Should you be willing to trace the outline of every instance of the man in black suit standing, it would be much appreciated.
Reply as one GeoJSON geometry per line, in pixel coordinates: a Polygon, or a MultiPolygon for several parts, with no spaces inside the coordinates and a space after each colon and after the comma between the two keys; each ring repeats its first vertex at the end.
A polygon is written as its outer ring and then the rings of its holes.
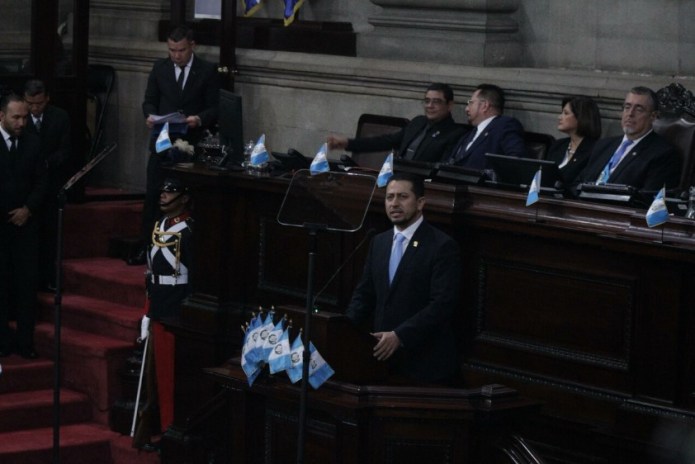
{"type": "Polygon", "coordinates": [[[23,358],[32,359],[39,357],[34,348],[34,334],[36,303],[36,294],[38,283],[38,212],[43,201],[46,185],[45,164],[41,157],[39,137],[25,131],[29,110],[27,104],[20,96],[12,94],[0,98],[0,134],[2,138],[0,145],[0,213],[4,217],[0,223],[0,357],[8,356],[15,349],[23,358]],[[15,335],[9,326],[11,304],[15,311],[17,330],[15,335]]]}
{"type": "Polygon", "coordinates": [[[678,155],[674,146],[653,131],[653,122],[658,114],[658,101],[654,92],[647,87],[635,87],[629,91],[624,101],[621,120],[623,135],[599,140],[596,144],[587,165],[578,176],[578,183],[615,184],[628,185],[645,192],[653,193],[665,186],[668,189],[677,187],[682,169],[682,161],[678,155]]]}
{"type": "Polygon", "coordinates": [[[141,232],[142,244],[140,252],[129,260],[129,264],[144,264],[146,259],[146,245],[158,214],[159,187],[164,179],[162,167],[162,156],[156,153],[154,147],[161,125],[155,124],[154,116],[160,116],[179,111],[185,115],[185,123],[182,128],[170,127],[171,138],[182,138],[194,146],[201,140],[204,134],[204,129],[212,127],[217,122],[220,83],[215,66],[194,54],[195,43],[192,30],[185,26],[179,26],[172,30],[167,39],[169,57],[156,62],[150,73],[142,106],[147,126],[152,132],[147,172],[146,192],[141,232]]]}
{"type": "Polygon", "coordinates": [[[402,129],[394,133],[373,137],[350,139],[344,136],[330,135],[327,139],[328,149],[343,149],[353,152],[366,152],[398,149],[398,157],[410,160],[428,162],[438,162],[452,147],[464,130],[455,124],[451,114],[454,103],[454,92],[448,84],[434,83],[427,88],[423,101],[425,114],[416,117],[402,129]]]}
{"type": "Polygon", "coordinates": [[[415,381],[430,383],[451,383],[459,371],[459,355],[454,331],[458,306],[461,265],[458,245],[452,238],[424,221],[423,212],[425,201],[423,180],[405,173],[395,173],[386,186],[385,211],[394,228],[378,235],[372,241],[362,277],[355,290],[346,314],[353,322],[360,324],[373,317],[373,336],[378,340],[374,349],[374,356],[381,361],[387,361],[397,373],[415,381]]]}
{"type": "Polygon", "coordinates": [[[519,157],[527,157],[527,151],[524,140],[524,131],[522,125],[517,119],[504,115],[505,97],[504,91],[498,86],[490,84],[481,84],[476,89],[467,104],[466,111],[468,121],[474,128],[461,137],[450,153],[446,158],[448,163],[473,169],[483,169],[487,167],[486,153],[519,157]]]}
{"type": "Polygon", "coordinates": [[[33,78],[25,83],[24,92],[24,98],[29,107],[30,115],[27,119],[26,132],[37,135],[40,140],[42,158],[45,162],[48,170],[47,188],[41,216],[40,231],[39,270],[39,286],[47,290],[55,290],[55,269],[58,201],[57,196],[60,189],[74,172],[74,166],[72,162],[71,135],[70,117],[66,111],[50,103],[50,96],[43,82],[33,78]]]}

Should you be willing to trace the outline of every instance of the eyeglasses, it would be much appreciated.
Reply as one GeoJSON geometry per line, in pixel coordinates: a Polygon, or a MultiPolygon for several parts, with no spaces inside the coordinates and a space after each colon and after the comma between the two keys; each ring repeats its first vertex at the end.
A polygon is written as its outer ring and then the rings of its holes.
{"type": "Polygon", "coordinates": [[[474,103],[479,103],[484,101],[486,101],[482,99],[476,100],[471,99],[466,102],[467,106],[469,106],[473,104],[474,103]]]}
{"type": "Polygon", "coordinates": [[[422,102],[424,106],[432,105],[437,106],[442,105],[446,103],[445,100],[438,98],[424,98],[422,102]]]}

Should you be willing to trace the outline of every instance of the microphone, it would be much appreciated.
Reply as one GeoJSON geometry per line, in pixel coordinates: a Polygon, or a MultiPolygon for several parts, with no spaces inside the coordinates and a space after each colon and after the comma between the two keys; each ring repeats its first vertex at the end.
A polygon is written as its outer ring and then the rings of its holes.
{"type": "Polygon", "coordinates": [[[351,260],[359,249],[366,243],[368,239],[372,237],[376,231],[374,228],[370,228],[366,233],[364,237],[353,250],[350,254],[330,277],[325,284],[315,295],[311,306],[314,307],[319,296],[323,293],[339,274],[346,264],[351,261],[351,260]]]}

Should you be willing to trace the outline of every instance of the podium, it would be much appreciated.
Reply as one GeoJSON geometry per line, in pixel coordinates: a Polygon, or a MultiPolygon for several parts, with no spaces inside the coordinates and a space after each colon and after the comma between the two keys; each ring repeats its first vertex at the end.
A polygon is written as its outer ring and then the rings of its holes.
{"type": "MultiPolygon", "coordinates": [[[[370,335],[353,326],[345,316],[335,313],[319,312],[312,314],[313,332],[312,342],[337,373],[319,389],[311,391],[307,410],[306,461],[314,463],[396,463],[401,464],[429,462],[463,463],[480,462],[480,456],[489,457],[503,452],[498,446],[507,437],[521,429],[527,417],[536,412],[541,404],[520,397],[514,390],[498,385],[467,389],[404,385],[387,376],[384,363],[376,361],[372,355],[373,341],[370,335]]],[[[295,445],[297,437],[300,386],[291,384],[285,373],[269,376],[265,371],[250,388],[237,358],[221,367],[206,369],[206,373],[227,391],[230,430],[225,440],[229,462],[259,463],[296,463],[295,445]]],[[[281,314],[286,313],[296,323],[304,318],[304,308],[282,307],[276,310],[281,314]]]]}
{"type": "MultiPolygon", "coordinates": [[[[376,341],[372,336],[365,332],[358,330],[345,315],[326,311],[315,311],[312,315],[312,341],[317,349],[336,372],[331,379],[358,384],[375,384],[387,382],[387,373],[383,363],[376,360],[371,354],[376,341]]],[[[306,310],[297,306],[283,306],[275,310],[279,315],[286,314],[292,320],[295,327],[304,327],[306,310]]]]}

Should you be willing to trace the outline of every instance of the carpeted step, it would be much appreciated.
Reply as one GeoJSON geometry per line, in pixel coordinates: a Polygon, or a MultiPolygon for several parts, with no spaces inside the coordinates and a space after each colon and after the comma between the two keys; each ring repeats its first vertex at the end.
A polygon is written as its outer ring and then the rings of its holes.
{"type": "Polygon", "coordinates": [[[79,204],[68,204],[64,211],[64,240],[63,257],[68,258],[76,258],[108,256],[109,238],[115,236],[139,236],[141,225],[142,201],[125,200],[125,201],[94,202],[79,204]]]}
{"type": "Polygon", "coordinates": [[[28,391],[53,388],[54,382],[54,365],[52,361],[45,359],[27,360],[15,355],[7,358],[2,358],[1,363],[3,372],[0,376],[0,394],[22,391],[28,391]]]}
{"type": "MultiPolygon", "coordinates": [[[[141,317],[143,313],[142,305],[137,307],[123,305],[106,300],[94,298],[82,295],[64,294],[61,303],[61,326],[98,334],[107,334],[111,337],[128,342],[132,342],[138,337],[141,317]]],[[[39,296],[40,320],[53,323],[55,311],[54,295],[41,292],[39,296]]]]}
{"type": "Polygon", "coordinates": [[[123,305],[142,308],[145,300],[145,266],[129,266],[122,260],[105,257],[101,258],[81,259],[72,259],[64,261],[63,265],[64,275],[64,283],[63,288],[68,290],[70,294],[78,294],[101,299],[123,305]]]}
{"type": "MultiPolygon", "coordinates": [[[[92,408],[92,413],[95,421],[101,424],[108,424],[108,410],[116,399],[122,397],[122,388],[118,372],[125,364],[128,357],[132,353],[134,342],[127,342],[113,338],[63,327],[61,331],[61,358],[63,386],[88,395],[92,408]]],[[[54,325],[47,323],[40,323],[36,325],[35,342],[38,351],[41,356],[50,357],[54,356],[54,325]]]]}
{"type": "MultiPolygon", "coordinates": [[[[31,391],[11,393],[0,395],[0,433],[19,430],[50,427],[53,423],[53,411],[54,393],[53,389],[31,391]]],[[[60,412],[61,424],[74,424],[91,420],[91,407],[88,402],[86,395],[69,390],[60,390],[60,412]]]]}
{"type": "MultiPolygon", "coordinates": [[[[117,435],[106,428],[96,424],[63,425],[60,429],[60,464],[115,464],[111,455],[111,442],[117,435]]],[[[0,433],[0,463],[17,464],[44,464],[52,462],[53,446],[53,428],[46,428],[0,433]]]]}
{"type": "Polygon", "coordinates": [[[126,435],[121,435],[110,442],[112,446],[111,451],[114,464],[159,464],[161,461],[160,456],[156,453],[141,451],[132,447],[132,438],[126,435]]]}

